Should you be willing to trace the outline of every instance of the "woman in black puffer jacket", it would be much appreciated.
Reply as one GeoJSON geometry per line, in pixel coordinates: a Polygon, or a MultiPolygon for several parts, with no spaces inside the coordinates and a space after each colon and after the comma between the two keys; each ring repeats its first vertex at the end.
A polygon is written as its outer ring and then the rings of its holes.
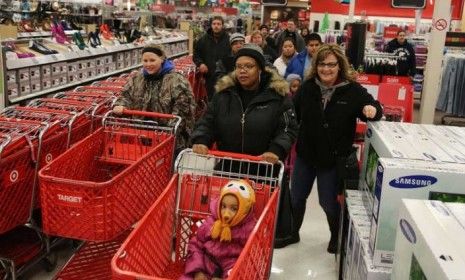
{"type": "Polygon", "coordinates": [[[272,163],[285,159],[297,135],[297,126],[292,102],[287,95],[289,90],[287,82],[273,70],[265,66],[266,62],[262,50],[257,46],[248,44],[239,50],[235,58],[235,71],[219,80],[216,86],[216,92],[208,107],[206,114],[197,123],[192,135],[193,147],[194,152],[205,154],[215,142],[219,150],[261,156],[266,160],[272,163]]]}

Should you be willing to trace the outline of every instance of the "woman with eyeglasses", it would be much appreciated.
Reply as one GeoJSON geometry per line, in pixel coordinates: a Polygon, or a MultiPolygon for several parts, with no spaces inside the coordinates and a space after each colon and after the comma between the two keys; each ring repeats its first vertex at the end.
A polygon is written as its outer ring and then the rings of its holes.
{"type": "MultiPolygon", "coordinates": [[[[218,81],[216,85],[216,90],[205,114],[197,123],[192,135],[193,151],[205,155],[215,142],[218,150],[260,156],[263,160],[275,164],[279,160],[284,161],[296,138],[298,129],[292,101],[288,95],[289,87],[286,81],[272,68],[265,66],[266,62],[261,48],[254,44],[246,44],[238,52],[235,57],[235,70],[218,81]]],[[[292,221],[288,181],[284,179],[281,188],[278,222],[276,232],[275,245],[291,237],[292,229],[292,221]]],[[[215,168],[248,175],[253,174],[264,176],[270,176],[270,170],[264,164],[256,165],[239,165],[223,159],[215,168]]],[[[272,170],[279,171],[279,167],[272,170]]]]}
{"type": "Polygon", "coordinates": [[[295,231],[290,244],[300,242],[299,230],[303,222],[307,199],[310,194],[315,178],[317,182],[319,202],[327,217],[331,236],[327,251],[334,254],[337,249],[337,243],[340,209],[337,195],[342,194],[344,166],[349,155],[353,152],[352,145],[355,135],[356,119],[358,118],[364,121],[375,121],[380,119],[382,115],[382,109],[379,103],[357,82],[349,71],[349,64],[343,52],[339,46],[334,44],[328,44],[320,47],[314,56],[311,67],[304,82],[294,98],[294,103],[300,127],[296,148],[297,154],[292,177],[291,196],[291,201],[293,209],[295,231]]]}
{"type": "Polygon", "coordinates": [[[204,116],[198,121],[192,135],[193,151],[205,155],[215,142],[219,150],[261,156],[268,162],[275,163],[279,160],[284,160],[292,145],[297,135],[297,126],[292,101],[287,95],[289,88],[287,82],[274,70],[265,66],[266,62],[261,48],[253,44],[245,44],[237,53],[234,60],[235,70],[218,81],[216,85],[216,92],[213,97],[204,116]]]}

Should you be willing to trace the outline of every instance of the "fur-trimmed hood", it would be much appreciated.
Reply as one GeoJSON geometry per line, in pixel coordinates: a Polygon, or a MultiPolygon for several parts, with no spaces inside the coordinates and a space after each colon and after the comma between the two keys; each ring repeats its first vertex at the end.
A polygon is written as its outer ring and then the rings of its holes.
{"type": "MultiPolygon", "coordinates": [[[[270,67],[265,67],[265,73],[262,73],[262,78],[265,74],[268,79],[262,79],[262,83],[268,83],[268,85],[261,84],[259,88],[264,88],[265,86],[274,90],[281,96],[286,96],[289,92],[289,86],[285,79],[278,74],[277,71],[270,67]]],[[[232,87],[236,86],[237,84],[236,76],[234,70],[227,75],[218,80],[215,86],[216,93],[220,93],[226,89],[232,87]]]]}

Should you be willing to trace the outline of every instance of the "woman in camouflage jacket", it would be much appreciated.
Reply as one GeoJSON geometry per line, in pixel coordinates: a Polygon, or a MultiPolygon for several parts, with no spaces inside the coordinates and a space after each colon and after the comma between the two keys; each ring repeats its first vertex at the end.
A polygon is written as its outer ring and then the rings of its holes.
{"type": "Polygon", "coordinates": [[[177,151],[189,146],[189,135],[191,134],[194,124],[195,102],[190,84],[184,76],[174,70],[174,66],[172,62],[166,58],[164,51],[158,45],[147,45],[142,51],[142,59],[143,69],[141,73],[130,79],[114,106],[113,112],[117,114],[121,114],[123,109],[129,109],[179,115],[183,119],[178,130],[177,147],[177,151]]]}

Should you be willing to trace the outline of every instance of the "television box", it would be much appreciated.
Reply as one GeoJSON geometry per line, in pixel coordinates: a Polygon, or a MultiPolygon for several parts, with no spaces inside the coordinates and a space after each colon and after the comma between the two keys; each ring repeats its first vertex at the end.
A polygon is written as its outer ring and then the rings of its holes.
{"type": "Polygon", "coordinates": [[[461,200],[460,203],[445,203],[446,206],[449,210],[454,216],[461,226],[465,229],[465,200],[461,200]]]}
{"type": "Polygon", "coordinates": [[[465,177],[465,164],[460,164],[399,159],[380,158],[377,170],[375,192],[372,214],[370,241],[370,247],[373,251],[374,265],[377,266],[392,267],[394,255],[395,235],[397,224],[398,210],[401,204],[401,198],[439,200],[447,202],[453,202],[457,200],[463,200],[465,197],[465,189],[464,185],[465,177]]]}
{"type": "Polygon", "coordinates": [[[392,272],[392,280],[417,279],[465,279],[465,265],[464,252],[465,243],[463,240],[465,233],[461,226],[444,203],[437,201],[431,201],[404,199],[399,210],[399,217],[397,221],[398,226],[396,238],[396,256],[392,272]],[[461,239],[459,243],[455,241],[461,239]]]}
{"type": "Polygon", "coordinates": [[[361,244],[362,246],[362,250],[360,250],[360,254],[358,264],[359,262],[357,274],[359,276],[355,279],[366,280],[387,280],[391,279],[391,268],[377,267],[373,266],[373,260],[371,254],[369,250],[369,241],[362,240],[361,244]]]}
{"type": "Polygon", "coordinates": [[[425,136],[430,138],[448,154],[458,163],[465,163],[465,143],[463,139],[457,139],[450,131],[446,126],[430,125],[424,125],[424,124],[420,127],[425,131],[425,136]]]}
{"type": "Polygon", "coordinates": [[[431,139],[425,135],[424,129],[422,129],[420,125],[403,123],[389,122],[369,122],[365,140],[365,149],[360,179],[359,185],[359,189],[366,191],[368,193],[368,197],[372,196],[376,180],[376,174],[377,162],[380,157],[389,158],[412,159],[432,161],[457,162],[431,139]]]}

